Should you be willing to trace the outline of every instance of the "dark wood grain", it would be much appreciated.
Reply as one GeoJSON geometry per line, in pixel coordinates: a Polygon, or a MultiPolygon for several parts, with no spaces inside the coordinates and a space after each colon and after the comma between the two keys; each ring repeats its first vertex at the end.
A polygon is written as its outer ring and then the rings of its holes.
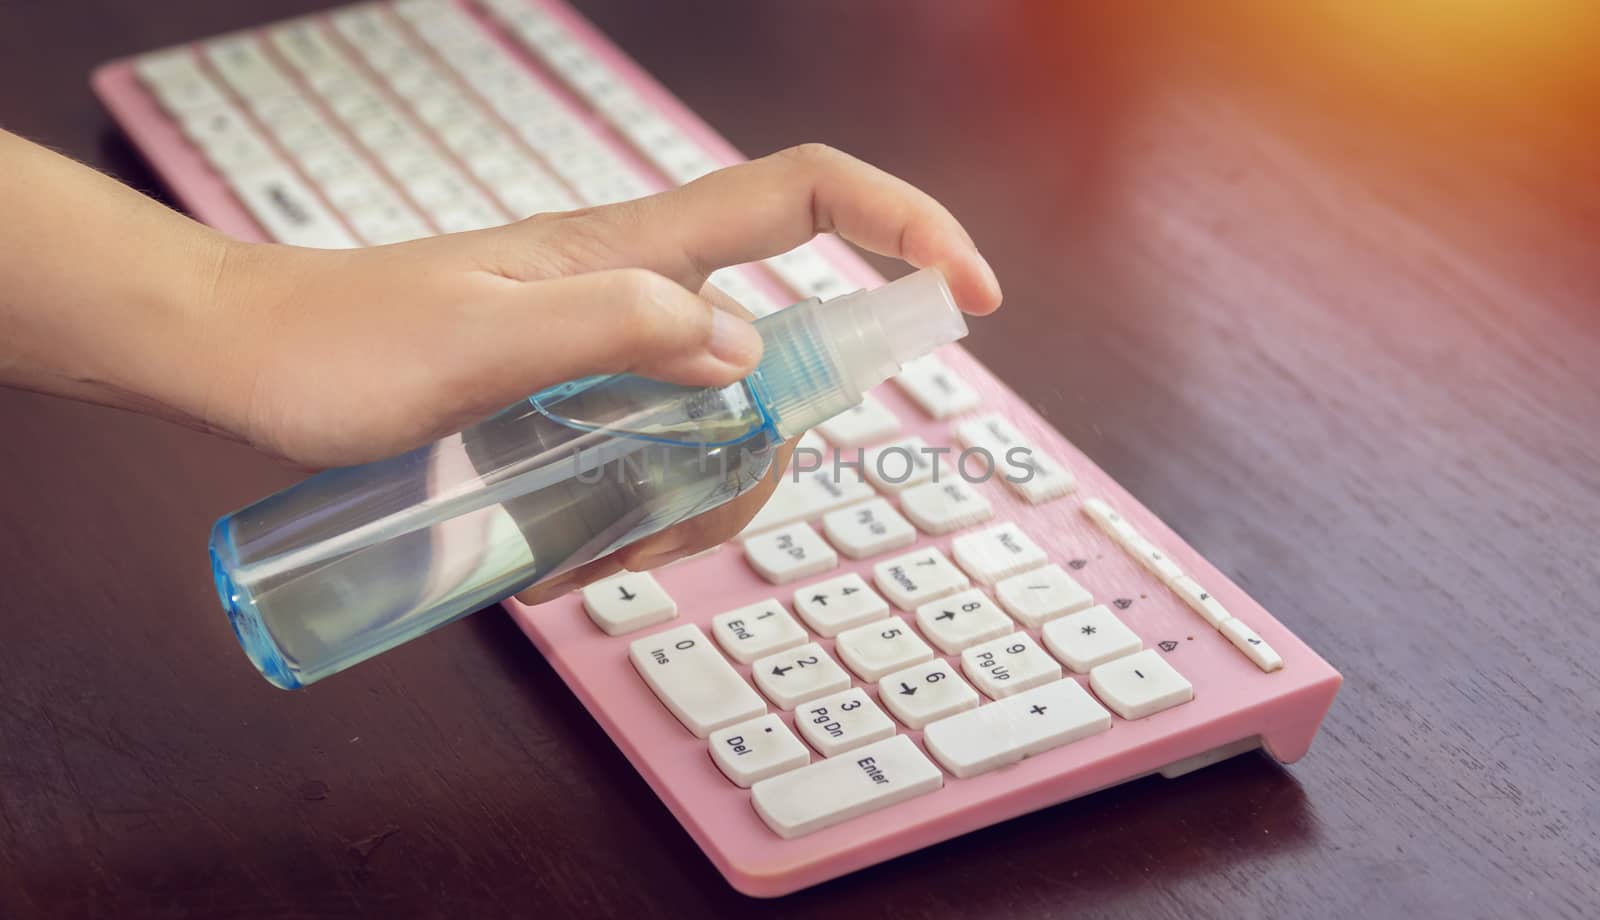
{"type": "MultiPolygon", "coordinates": [[[[1309,758],[1289,768],[1244,757],[1175,781],[1145,780],[1038,813],[769,904],[733,894],[503,613],[488,611],[304,692],[276,692],[248,668],[213,600],[201,546],[212,518],[294,478],[248,451],[146,419],[0,391],[0,917],[702,916],[1451,916],[1595,916],[1600,899],[1600,258],[1593,25],[1561,4],[1543,18],[1516,4],[1201,4],[1161,6],[877,2],[652,4],[594,0],[581,8],[748,153],[820,139],[879,163],[940,195],[968,224],[1006,283],[1008,308],[974,327],[971,347],[1053,422],[1344,672],[1348,681],[1309,758]]],[[[304,11],[315,2],[122,4],[0,1],[0,123],[154,192],[153,180],[90,97],[85,74],[99,60],[304,11]]]]}

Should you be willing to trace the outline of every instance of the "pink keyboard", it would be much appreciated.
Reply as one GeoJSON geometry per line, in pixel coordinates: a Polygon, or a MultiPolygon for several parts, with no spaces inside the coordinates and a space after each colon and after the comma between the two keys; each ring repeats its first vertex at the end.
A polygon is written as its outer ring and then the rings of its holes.
{"type": "MultiPolygon", "coordinates": [[[[1002,820],[1154,772],[1171,777],[1258,747],[1285,763],[1304,755],[1341,682],[1338,673],[1050,427],[967,353],[953,346],[910,367],[855,409],[806,436],[808,468],[792,472],[738,541],[652,573],[625,573],[534,611],[508,601],[511,614],[723,874],[741,892],[780,895],[1002,820]],[[1020,469],[985,465],[1026,448],[1020,469]]],[[[103,65],[93,77],[99,96],[191,214],[242,238],[329,247],[377,244],[503,223],[539,212],[623,200],[684,182],[741,157],[575,12],[550,0],[401,0],[355,6],[103,65]]],[[[717,271],[712,280],[758,313],[883,282],[837,239],[821,238],[771,260],[717,271]]]]}

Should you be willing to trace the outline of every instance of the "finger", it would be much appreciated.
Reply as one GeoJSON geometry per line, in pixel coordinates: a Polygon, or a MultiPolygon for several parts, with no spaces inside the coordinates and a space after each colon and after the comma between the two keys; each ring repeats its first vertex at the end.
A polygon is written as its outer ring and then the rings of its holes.
{"type": "Polygon", "coordinates": [[[518,593],[515,599],[530,606],[542,604],[622,571],[624,566],[613,556],[606,556],[584,564],[563,574],[518,593]]]}
{"type": "Polygon", "coordinates": [[[713,284],[707,283],[700,288],[700,295],[717,307],[729,311],[746,320],[754,320],[755,316],[747,307],[713,284]]]}
{"type": "Polygon", "coordinates": [[[998,307],[1002,295],[993,273],[959,222],[933,198],[894,176],[836,150],[820,145],[804,145],[710,174],[680,188],[642,199],[583,212],[543,225],[556,234],[563,223],[577,223],[579,239],[608,240],[609,256],[620,264],[643,264],[694,287],[714,269],[780,254],[823,232],[833,232],[871,251],[904,260],[917,267],[935,267],[944,274],[959,306],[968,313],[986,314],[998,307]]]}
{"type": "Polygon", "coordinates": [[[670,382],[696,386],[722,386],[749,374],[759,360],[762,343],[752,324],[659,275],[639,269],[623,269],[527,283],[507,281],[491,298],[490,308],[465,311],[467,321],[448,324],[454,353],[474,356],[462,370],[471,380],[453,390],[464,398],[463,412],[489,412],[548,386],[594,374],[633,373],[670,382]]]}
{"type": "Polygon", "coordinates": [[[780,446],[772,465],[759,483],[729,502],[689,519],[622,549],[616,555],[630,571],[645,571],[663,566],[734,539],[765,504],[781,480],[793,451],[794,443],[790,442],[780,446]]]}

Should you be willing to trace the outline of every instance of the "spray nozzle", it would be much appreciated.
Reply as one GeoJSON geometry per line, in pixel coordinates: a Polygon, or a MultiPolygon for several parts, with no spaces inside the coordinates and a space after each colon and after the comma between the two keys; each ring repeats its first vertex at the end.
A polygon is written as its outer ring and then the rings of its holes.
{"type": "Polygon", "coordinates": [[[807,301],[765,317],[756,324],[768,346],[758,372],[764,399],[774,413],[780,433],[789,438],[859,403],[864,392],[899,372],[903,365],[967,334],[967,327],[942,275],[934,269],[923,269],[874,290],[862,290],[825,302],[807,301]]]}

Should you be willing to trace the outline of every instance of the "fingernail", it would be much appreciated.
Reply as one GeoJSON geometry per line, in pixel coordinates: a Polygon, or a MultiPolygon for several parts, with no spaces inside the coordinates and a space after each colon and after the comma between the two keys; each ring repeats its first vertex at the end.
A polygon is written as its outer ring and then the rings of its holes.
{"type": "Polygon", "coordinates": [[[1002,296],[1001,290],[997,276],[989,262],[974,248],[974,252],[986,278],[987,284],[997,300],[1002,296]]]}
{"type": "Polygon", "coordinates": [[[517,600],[532,607],[547,602],[567,593],[574,587],[574,577],[570,574],[566,574],[547,581],[517,595],[517,600]]]}
{"type": "Polygon", "coordinates": [[[729,364],[741,366],[755,363],[762,351],[762,340],[752,324],[724,310],[714,309],[713,314],[711,333],[708,349],[713,356],[729,364]]]}

